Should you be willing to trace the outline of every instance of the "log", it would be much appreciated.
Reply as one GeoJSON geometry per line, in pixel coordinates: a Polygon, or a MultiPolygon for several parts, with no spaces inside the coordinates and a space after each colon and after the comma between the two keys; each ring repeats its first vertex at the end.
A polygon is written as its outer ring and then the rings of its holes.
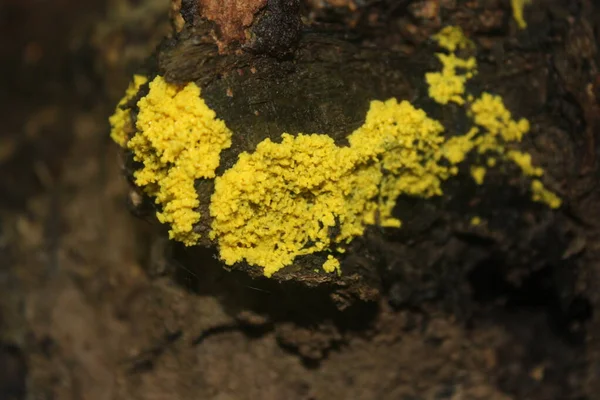
{"type": "MultiPolygon", "coordinates": [[[[340,148],[348,145],[348,136],[364,124],[372,101],[384,101],[391,98],[407,102],[444,126],[444,140],[465,135],[476,124],[472,106],[483,93],[490,93],[503,103],[515,124],[525,118],[529,124],[522,142],[494,144],[503,150],[468,152],[466,162],[440,160],[443,169],[456,163],[456,176],[444,177],[439,197],[406,189],[396,202],[392,216],[403,222],[400,228],[385,227],[382,223],[365,224],[363,234],[352,236],[335,260],[341,261],[340,274],[324,274],[319,267],[331,258],[327,248],[292,257],[294,261],[273,273],[274,280],[309,286],[326,286],[343,309],[355,298],[372,300],[387,292],[396,306],[447,296],[455,298],[465,289],[453,286],[490,263],[512,285],[519,285],[531,274],[550,265],[561,264],[573,241],[580,242],[581,233],[565,212],[571,207],[567,180],[579,169],[589,170],[594,151],[569,144],[565,126],[547,107],[561,107],[554,89],[559,73],[548,66],[549,49],[555,52],[564,45],[556,36],[536,37],[535,33],[551,29],[550,15],[540,9],[532,11],[529,31],[522,32],[505,7],[449,6],[397,3],[360,8],[306,5],[302,9],[298,1],[251,2],[182,1],[173,3],[175,35],[164,41],[142,73],[150,81],[158,75],[175,88],[191,84],[200,89],[202,100],[232,132],[231,145],[223,149],[215,172],[217,180],[234,167],[241,153],[252,154],[262,141],[281,143],[281,133],[327,134],[340,148]],[[459,59],[477,58],[477,74],[467,80],[466,101],[439,100],[433,97],[425,75],[442,70],[440,54],[456,54],[459,59]],[[470,44],[462,50],[450,51],[435,36],[444,25],[481,11],[490,18],[471,18],[463,28],[470,44]],[[513,151],[533,159],[533,167],[511,161],[505,153],[513,151]],[[543,196],[533,190],[534,180],[552,189],[544,189],[543,196]],[[408,15],[424,24],[418,30],[406,20],[408,15]]],[[[215,257],[223,259],[218,240],[210,237],[215,213],[210,211],[215,179],[195,179],[194,184],[200,217],[192,229],[200,238],[186,248],[174,243],[191,270],[206,268],[206,248],[216,251],[215,257]]],[[[143,166],[143,160],[130,149],[126,150],[126,174],[143,199],[139,207],[151,218],[165,207],[135,185],[135,175],[143,166]]],[[[262,275],[265,267],[241,257],[224,268],[243,271],[256,279],[262,275]]],[[[150,93],[146,82],[125,106],[136,122],[140,112],[139,101],[150,93]]],[[[331,230],[331,248],[337,243],[333,238],[342,228],[339,222],[331,230]]],[[[129,140],[140,130],[132,125],[129,140]]],[[[594,136],[588,128],[585,138],[594,136]]]]}

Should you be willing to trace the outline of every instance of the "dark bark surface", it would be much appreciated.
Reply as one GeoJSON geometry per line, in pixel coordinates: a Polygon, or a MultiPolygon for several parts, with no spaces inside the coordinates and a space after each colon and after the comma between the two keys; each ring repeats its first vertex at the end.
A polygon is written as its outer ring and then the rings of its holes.
{"type": "Polygon", "coordinates": [[[345,1],[267,2],[250,21],[243,17],[248,39],[224,42],[217,24],[200,19],[201,10],[182,1],[185,21],[176,35],[160,42],[169,31],[168,1],[135,2],[98,0],[83,8],[68,0],[45,7],[35,2],[9,1],[0,5],[3,59],[0,98],[3,124],[0,147],[0,399],[327,399],[600,399],[600,201],[598,156],[600,11],[591,1],[539,0],[526,8],[527,30],[518,30],[511,19],[510,1],[345,1]],[[491,173],[482,187],[473,183],[466,171],[444,186],[445,196],[431,200],[400,199],[396,210],[404,225],[399,231],[372,229],[351,244],[340,279],[304,272],[315,261],[308,257],[276,279],[265,279],[245,265],[227,272],[207,248],[188,249],[165,242],[163,232],[150,222],[132,217],[125,200],[129,191],[118,162],[117,148],[109,141],[107,119],[131,74],[141,67],[175,82],[197,81],[208,103],[236,134],[232,149],[225,153],[222,169],[231,166],[240,150],[249,150],[266,137],[277,138],[281,132],[328,132],[342,145],[347,134],[361,124],[370,99],[405,98],[462,133],[461,119],[428,101],[422,75],[436,67],[430,36],[449,23],[460,25],[477,45],[479,72],[469,90],[499,93],[516,116],[529,118],[533,130],[523,144],[565,202],[558,212],[530,202],[526,181],[513,169],[491,173]],[[303,17],[300,32],[294,33],[296,19],[280,16],[278,7],[298,7],[303,17]],[[468,223],[475,214],[487,222],[476,227],[468,223]],[[55,27],[53,14],[71,22],[55,27]]]}

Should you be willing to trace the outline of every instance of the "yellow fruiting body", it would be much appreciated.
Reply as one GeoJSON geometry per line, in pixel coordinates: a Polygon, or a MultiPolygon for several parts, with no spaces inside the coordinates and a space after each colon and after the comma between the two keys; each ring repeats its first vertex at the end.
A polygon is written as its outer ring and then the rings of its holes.
{"type": "MultiPolygon", "coordinates": [[[[501,97],[484,92],[482,95],[471,104],[470,110],[474,123],[486,129],[489,135],[497,143],[499,138],[507,142],[520,142],[524,134],[528,132],[530,128],[529,123],[525,118],[518,121],[513,120],[511,113],[505,106],[501,97]]],[[[496,147],[491,143],[487,146],[481,142],[479,150],[481,152],[488,150],[488,147],[496,147]]]]}
{"type": "Polygon", "coordinates": [[[555,209],[560,207],[563,201],[555,194],[549,190],[545,188],[542,182],[538,179],[534,179],[531,184],[531,189],[533,194],[532,199],[535,201],[546,204],[551,208],[555,209]]]}
{"type": "Polygon", "coordinates": [[[442,70],[439,72],[430,72],[425,74],[425,79],[429,87],[429,96],[439,103],[444,105],[453,102],[460,105],[465,103],[464,95],[467,81],[477,72],[477,66],[475,57],[461,58],[456,55],[457,50],[473,48],[474,44],[467,38],[459,27],[448,26],[432,37],[440,47],[450,52],[449,54],[441,53],[436,54],[442,65],[442,70]]]}
{"type": "Polygon", "coordinates": [[[455,169],[441,165],[442,147],[444,140],[442,123],[428,117],[424,111],[413,107],[408,101],[398,103],[396,99],[390,99],[385,102],[372,101],[364,124],[349,136],[350,147],[358,153],[370,157],[374,156],[364,149],[375,149],[379,158],[377,167],[385,172],[380,183],[379,204],[377,211],[378,221],[371,222],[388,227],[399,227],[401,222],[391,216],[398,196],[406,195],[426,198],[442,194],[441,182],[454,174],[455,169]]]}
{"type": "Polygon", "coordinates": [[[479,166],[473,165],[475,166],[471,166],[470,171],[471,175],[475,182],[479,185],[483,184],[485,176],[485,175],[487,171],[485,167],[479,166]]]}
{"type": "Polygon", "coordinates": [[[527,27],[527,24],[524,17],[524,11],[525,5],[530,4],[532,0],[511,0],[511,4],[513,12],[513,17],[520,29],[523,29],[527,27]]]}
{"type": "Polygon", "coordinates": [[[453,136],[446,141],[443,148],[444,153],[444,157],[454,164],[457,164],[463,161],[469,152],[474,148],[476,144],[473,138],[479,133],[479,129],[473,127],[467,134],[460,136],[453,136]]]}
{"type": "MultiPolygon", "coordinates": [[[[483,93],[481,97],[471,104],[470,112],[475,123],[486,130],[486,134],[475,139],[478,153],[493,152],[506,160],[514,162],[522,171],[524,175],[531,177],[541,177],[544,172],[542,168],[533,166],[531,155],[517,150],[506,150],[504,143],[520,142],[530,128],[529,122],[525,119],[515,121],[499,96],[483,93]]],[[[552,208],[560,207],[561,201],[556,194],[545,188],[540,179],[535,179],[532,184],[532,200],[546,204],[552,208]]]]}
{"type": "Polygon", "coordinates": [[[543,169],[539,167],[534,167],[532,163],[532,159],[530,154],[514,150],[512,150],[507,152],[506,156],[516,164],[517,164],[525,175],[533,177],[539,177],[543,175],[543,169]]]}
{"type": "Polygon", "coordinates": [[[135,74],[132,81],[126,90],[125,96],[120,100],[113,115],[108,119],[111,126],[110,136],[119,146],[126,147],[127,142],[135,130],[131,118],[131,110],[125,107],[130,100],[136,95],[140,87],[147,82],[147,77],[135,74]]]}
{"type": "Polygon", "coordinates": [[[374,224],[391,227],[400,227],[400,221],[392,217],[392,210],[399,194],[426,197],[441,194],[441,181],[451,175],[450,168],[440,165],[443,126],[406,102],[398,103],[394,98],[385,102],[373,101],[364,124],[348,137],[349,147],[338,147],[330,136],[315,134],[282,135],[282,143],[275,143],[268,139],[261,142],[253,153],[241,153],[235,165],[215,180],[215,191],[211,200],[210,211],[213,218],[211,238],[218,241],[221,257],[228,266],[244,260],[250,264],[263,267],[265,276],[270,276],[285,266],[291,264],[296,257],[329,249],[332,245],[346,243],[363,234],[367,225],[374,224]]]}
{"type": "Polygon", "coordinates": [[[181,87],[167,83],[162,77],[156,77],[149,85],[149,93],[137,103],[139,110],[136,121],[136,134],[127,142],[127,146],[133,153],[134,160],[143,163],[143,167],[134,173],[136,185],[143,188],[162,208],[157,214],[158,221],[170,225],[169,237],[190,246],[196,244],[201,235],[193,231],[193,225],[199,221],[200,215],[197,209],[200,203],[193,183],[198,179],[210,179],[215,177],[215,171],[220,162],[220,152],[231,145],[231,133],[225,125],[205,103],[200,96],[200,90],[193,82],[181,87]]]}
{"type": "Polygon", "coordinates": [[[460,58],[453,54],[447,54],[439,53],[437,56],[441,62],[443,67],[441,72],[430,72],[425,75],[426,82],[429,86],[429,96],[441,104],[445,104],[452,102],[461,105],[465,104],[464,94],[467,81],[472,77],[476,70],[476,62],[474,56],[467,59],[460,58]],[[463,73],[459,73],[459,71],[467,71],[463,73]]]}
{"type": "Polygon", "coordinates": [[[458,50],[469,49],[474,47],[474,43],[467,38],[461,28],[457,26],[446,26],[437,33],[438,34],[433,35],[432,39],[435,40],[440,47],[450,52],[454,52],[458,50]]]}
{"type": "MultiPolygon", "coordinates": [[[[526,119],[514,120],[510,112],[505,106],[501,97],[485,92],[476,98],[466,92],[466,83],[477,71],[476,60],[472,57],[460,58],[456,51],[474,48],[474,44],[466,38],[461,28],[449,26],[443,29],[433,37],[439,46],[448,52],[436,54],[442,64],[442,71],[425,73],[425,79],[429,87],[429,96],[439,104],[445,105],[451,102],[466,106],[474,125],[466,134],[450,137],[443,146],[444,157],[453,164],[461,163],[474,148],[481,155],[493,153],[505,160],[516,163],[525,175],[531,177],[542,177],[543,168],[533,166],[531,155],[520,151],[506,149],[510,143],[520,142],[530,128],[529,123],[526,119]]],[[[544,188],[540,180],[535,185],[536,191],[532,193],[532,200],[546,203],[553,208],[560,204],[560,199],[555,194],[544,188]]],[[[477,184],[482,184],[486,173],[486,167],[479,165],[472,165],[470,169],[473,178],[477,184]]],[[[513,8],[516,20],[521,24],[523,7],[527,0],[513,0],[513,8]]],[[[496,157],[487,157],[487,167],[496,166],[496,157]]]]}
{"type": "Polygon", "coordinates": [[[332,256],[333,255],[328,255],[327,259],[322,266],[323,270],[328,273],[332,273],[336,271],[339,276],[341,273],[341,269],[339,260],[332,256]]]}
{"type": "MultiPolygon", "coordinates": [[[[201,236],[193,228],[200,221],[199,200],[194,183],[200,179],[214,179],[214,189],[209,206],[212,221],[209,238],[218,244],[221,259],[229,266],[242,261],[263,268],[264,275],[268,277],[293,262],[299,256],[334,250],[343,254],[345,245],[362,234],[369,225],[393,228],[401,227],[401,221],[392,215],[397,198],[403,195],[425,198],[442,194],[441,183],[458,172],[458,167],[472,152],[476,161],[469,168],[475,183],[482,184],[488,168],[494,168],[498,159],[515,163],[527,177],[534,178],[531,184],[532,198],[553,208],[560,207],[561,198],[544,187],[540,179],[544,169],[534,166],[530,155],[513,148],[531,128],[527,119],[514,120],[500,97],[484,92],[477,98],[466,92],[465,84],[477,71],[475,57],[461,58],[455,52],[474,48],[459,28],[447,27],[434,37],[440,47],[450,53],[437,53],[443,71],[426,74],[430,97],[442,105],[452,102],[463,106],[473,125],[466,134],[445,137],[443,126],[406,101],[372,101],[363,125],[348,136],[348,146],[339,146],[326,134],[283,134],[280,144],[265,138],[253,151],[239,154],[237,162],[220,176],[215,176],[222,150],[230,147],[232,133],[202,99],[200,90],[193,82],[183,86],[171,85],[159,76],[149,83],[149,92],[137,102],[138,113],[134,125],[130,109],[126,107],[147,79],[137,75],[110,120],[112,140],[131,151],[134,159],[142,165],[134,174],[136,184],[159,204],[158,220],[170,226],[169,237],[190,246],[197,244],[201,236]]],[[[321,268],[327,272],[341,272],[339,259],[329,255],[321,268]]],[[[470,223],[477,226],[482,220],[475,216],[470,223]]]]}
{"type": "MultiPolygon", "coordinates": [[[[507,150],[507,145],[516,142],[520,142],[525,134],[529,133],[530,125],[526,119],[514,120],[510,112],[505,106],[501,97],[484,92],[480,97],[473,100],[469,108],[469,114],[475,126],[466,135],[452,137],[445,142],[443,151],[446,158],[452,163],[462,162],[470,151],[475,149],[479,155],[493,154],[507,161],[511,161],[519,167],[525,176],[532,177],[541,177],[544,172],[542,168],[533,166],[531,154],[516,150],[507,150]]],[[[559,207],[561,203],[559,197],[544,187],[538,179],[531,197],[535,201],[542,202],[553,208],[559,207]]],[[[470,170],[473,178],[477,184],[482,184],[486,173],[486,167],[478,165],[471,165],[470,170]]],[[[486,163],[488,167],[494,167],[497,161],[495,157],[488,157],[486,163]]]]}
{"type": "Polygon", "coordinates": [[[477,226],[481,225],[482,221],[481,217],[477,216],[473,216],[470,221],[470,224],[473,226],[477,226]]]}

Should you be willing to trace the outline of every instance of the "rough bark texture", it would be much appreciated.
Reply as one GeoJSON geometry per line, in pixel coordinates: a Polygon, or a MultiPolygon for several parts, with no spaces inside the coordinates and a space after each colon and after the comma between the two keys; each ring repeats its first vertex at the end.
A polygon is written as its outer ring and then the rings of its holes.
{"type": "Polygon", "coordinates": [[[218,42],[226,45],[235,41],[242,42],[246,41],[245,29],[251,25],[254,19],[254,15],[263,7],[266,5],[266,0],[242,1],[233,0],[229,1],[198,0],[196,7],[198,15],[210,21],[215,22],[218,28],[218,42]]]}
{"type": "Polygon", "coordinates": [[[525,10],[529,28],[520,32],[510,18],[509,1],[310,1],[301,4],[304,20],[302,35],[275,42],[269,28],[282,21],[267,2],[247,27],[254,41],[228,52],[219,51],[213,23],[184,14],[179,33],[155,47],[169,30],[168,1],[92,1],[81,7],[78,2],[7,1],[0,5],[3,58],[0,98],[3,125],[0,146],[0,399],[325,399],[600,399],[600,201],[598,157],[600,11],[592,1],[538,0],[525,10]],[[259,279],[251,269],[227,272],[213,257],[213,251],[169,245],[155,225],[132,217],[125,201],[128,191],[113,143],[109,143],[106,119],[134,70],[161,72],[173,82],[195,80],[210,104],[240,136],[224,165],[232,164],[235,150],[252,148],[258,140],[247,121],[273,137],[282,131],[331,131],[339,140],[360,123],[369,98],[404,97],[435,114],[425,97],[421,74],[433,67],[430,35],[446,24],[459,24],[479,46],[480,71],[473,86],[501,94],[512,111],[531,120],[533,129],[524,146],[546,170],[567,204],[557,213],[531,203],[515,171],[492,175],[482,187],[466,179],[448,182],[445,197],[430,201],[402,199],[398,209],[405,226],[394,234],[373,229],[354,243],[342,279],[318,281],[296,269],[276,280],[259,279]],[[288,101],[275,95],[280,84],[295,94],[288,101]],[[468,221],[476,213],[488,223],[474,228],[468,221]],[[344,66],[333,74],[324,73],[342,61],[344,66]],[[59,17],[74,23],[55,25],[59,17]],[[311,98],[312,85],[321,92],[311,98]],[[329,105],[325,114],[315,111],[329,105]]]}

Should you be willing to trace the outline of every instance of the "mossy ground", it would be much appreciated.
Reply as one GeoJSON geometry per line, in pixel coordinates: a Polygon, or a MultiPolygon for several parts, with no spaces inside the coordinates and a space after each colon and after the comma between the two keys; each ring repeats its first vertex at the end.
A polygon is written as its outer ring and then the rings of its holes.
{"type": "MultiPolygon", "coordinates": [[[[23,2],[8,2],[23,24],[2,27],[7,59],[4,76],[12,77],[8,92],[0,92],[5,127],[0,148],[0,284],[1,288],[0,367],[10,372],[0,375],[0,398],[22,398],[26,387],[30,397],[65,399],[144,399],[158,396],[167,399],[318,399],[322,398],[385,399],[523,399],[595,399],[598,393],[600,278],[600,204],[594,133],[597,128],[596,84],[598,9],[585,9],[592,3],[553,0],[527,10],[528,31],[517,31],[510,23],[509,1],[477,10],[478,1],[443,11],[444,24],[461,22],[470,27],[483,55],[473,86],[503,95],[508,107],[531,119],[537,133],[524,144],[565,189],[566,208],[557,214],[530,202],[517,171],[487,176],[483,187],[469,180],[448,182],[445,198],[426,202],[401,198],[402,230],[370,230],[364,239],[356,241],[346,274],[362,280],[337,282],[334,288],[314,277],[290,273],[287,283],[253,279],[244,271],[226,272],[208,250],[164,246],[154,227],[132,217],[124,205],[127,192],[105,121],[133,70],[123,73],[125,60],[110,56],[121,42],[137,42],[157,25],[119,25],[89,11],[23,2]],[[70,15],[74,25],[94,19],[101,26],[111,25],[113,42],[87,40],[86,30],[56,29],[55,18],[48,18],[49,9],[70,15]],[[33,41],[55,56],[37,59],[35,45],[26,60],[39,60],[23,68],[22,48],[33,41]],[[363,303],[355,298],[373,298],[382,293],[379,301],[363,303]],[[483,221],[475,227],[469,223],[474,215],[483,221]],[[114,84],[107,76],[122,76],[114,84]],[[21,37],[22,26],[32,27],[21,37]]],[[[458,110],[441,111],[425,99],[415,76],[429,67],[430,48],[416,44],[440,28],[434,19],[421,19],[423,2],[413,2],[406,8],[396,8],[379,19],[359,17],[357,31],[372,44],[403,49],[415,71],[402,72],[403,88],[417,87],[414,101],[439,119],[458,110]]],[[[333,125],[361,123],[347,116],[367,103],[344,107],[333,125]]],[[[298,130],[326,121],[296,121],[298,130]]],[[[217,94],[230,85],[206,82],[217,94]]],[[[466,131],[457,118],[456,130],[466,131]]]]}

